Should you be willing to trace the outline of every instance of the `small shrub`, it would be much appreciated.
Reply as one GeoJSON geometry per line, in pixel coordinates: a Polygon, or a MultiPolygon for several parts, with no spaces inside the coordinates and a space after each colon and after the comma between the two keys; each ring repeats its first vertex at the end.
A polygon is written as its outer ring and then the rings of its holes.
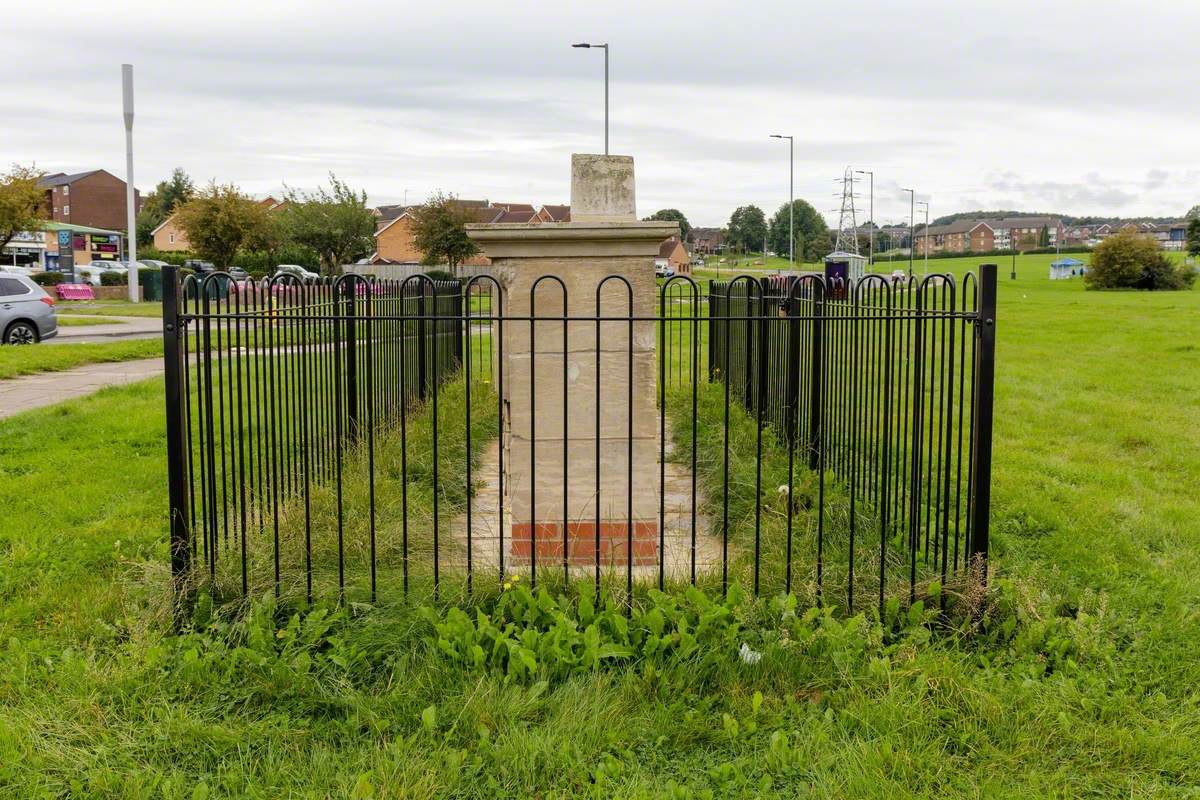
{"type": "Polygon", "coordinates": [[[35,283],[41,286],[55,286],[66,281],[67,277],[64,273],[55,271],[47,271],[32,275],[31,278],[35,283]]]}
{"type": "Polygon", "coordinates": [[[433,280],[446,281],[453,281],[458,280],[453,274],[448,271],[439,269],[426,270],[425,274],[433,280]]]}
{"type": "Polygon", "coordinates": [[[127,284],[128,279],[125,273],[109,272],[104,272],[100,274],[101,286],[122,286],[127,284]]]}
{"type": "Polygon", "coordinates": [[[1195,273],[1190,267],[1176,267],[1152,238],[1131,232],[1122,232],[1108,237],[1096,247],[1093,253],[1089,270],[1085,276],[1085,285],[1090,289],[1119,289],[1126,288],[1152,290],[1177,290],[1190,288],[1195,281],[1195,273]]]}

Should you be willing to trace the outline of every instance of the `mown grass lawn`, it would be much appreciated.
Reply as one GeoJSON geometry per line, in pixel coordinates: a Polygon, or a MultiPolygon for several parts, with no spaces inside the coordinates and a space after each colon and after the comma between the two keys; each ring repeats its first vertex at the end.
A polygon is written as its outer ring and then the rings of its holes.
{"type": "Polygon", "coordinates": [[[134,303],[127,301],[61,301],[58,306],[59,314],[130,316],[162,318],[162,303],[149,301],[134,303]]]}
{"type": "MultiPolygon", "coordinates": [[[[711,673],[650,673],[638,667],[607,668],[550,683],[511,681],[450,662],[426,639],[427,623],[405,608],[382,608],[340,627],[311,654],[261,644],[294,635],[269,620],[226,649],[223,638],[167,636],[164,449],[161,387],[156,381],[122,388],[0,421],[0,783],[2,797],[688,797],[809,796],[832,797],[1188,797],[1200,786],[1200,498],[1193,487],[1200,470],[1200,294],[1085,293],[1078,281],[1051,283],[1032,257],[1014,282],[1001,273],[994,482],[994,571],[1014,584],[1026,610],[1018,637],[1004,645],[940,635],[885,645],[850,631],[820,646],[797,642],[784,669],[763,673],[730,657],[711,673]],[[1075,646],[1069,659],[1053,662],[1023,644],[1042,623],[1067,623],[1075,646]]],[[[958,271],[969,261],[937,264],[958,271]]]]}
{"type": "Polygon", "coordinates": [[[119,341],[92,343],[41,344],[30,346],[0,346],[0,380],[42,372],[64,371],[88,364],[117,362],[162,356],[162,341],[158,338],[120,340],[119,341]]]}
{"type": "Polygon", "coordinates": [[[85,315],[63,314],[58,317],[58,325],[61,327],[81,327],[112,324],[120,324],[124,321],[116,318],[85,315]]]}

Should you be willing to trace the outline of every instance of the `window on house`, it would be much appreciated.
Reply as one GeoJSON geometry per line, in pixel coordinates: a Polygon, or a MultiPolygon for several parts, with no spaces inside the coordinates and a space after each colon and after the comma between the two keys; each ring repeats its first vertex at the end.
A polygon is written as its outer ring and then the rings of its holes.
{"type": "Polygon", "coordinates": [[[63,208],[63,212],[66,216],[70,214],[70,206],[68,205],[64,205],[63,208]]]}
{"type": "Polygon", "coordinates": [[[175,234],[173,233],[169,233],[169,243],[174,244],[175,242],[175,234]]]}
{"type": "Polygon", "coordinates": [[[69,186],[64,186],[63,189],[63,195],[65,196],[69,196],[70,188],[69,186]]]}

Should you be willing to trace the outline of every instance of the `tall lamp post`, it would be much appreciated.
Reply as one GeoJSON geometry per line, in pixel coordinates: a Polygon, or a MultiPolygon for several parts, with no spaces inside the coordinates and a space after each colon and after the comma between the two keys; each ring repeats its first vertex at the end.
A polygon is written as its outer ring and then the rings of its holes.
{"type": "Polygon", "coordinates": [[[794,137],[790,135],[771,134],[769,138],[785,139],[789,141],[789,254],[790,270],[795,271],[794,248],[794,137]]]}
{"type": "Polygon", "coordinates": [[[913,256],[915,245],[914,231],[915,223],[915,199],[914,190],[906,188],[901,190],[910,194],[910,206],[909,227],[910,231],[909,242],[910,246],[909,267],[908,274],[911,279],[913,276],[913,256]]]}
{"type": "Polygon", "coordinates": [[[869,214],[870,218],[869,241],[869,266],[873,268],[874,243],[875,239],[875,226],[873,212],[873,171],[865,170],[855,170],[855,174],[866,174],[869,178],[869,214]]]}
{"type": "Polygon", "coordinates": [[[135,303],[139,302],[139,279],[137,267],[137,250],[136,211],[133,164],[132,132],[134,117],[133,78],[133,68],[131,64],[122,64],[123,113],[125,130],[127,176],[126,184],[128,256],[128,297],[130,302],[135,303]]]}
{"type": "Polygon", "coordinates": [[[924,275],[928,276],[929,239],[929,201],[916,201],[916,204],[924,206],[925,213],[924,230],[924,244],[923,248],[924,252],[924,275]]]}
{"type": "Polygon", "coordinates": [[[571,47],[585,49],[598,48],[604,50],[604,107],[605,111],[604,138],[604,154],[609,155],[609,47],[608,43],[595,44],[587,43],[575,43],[571,47]]]}

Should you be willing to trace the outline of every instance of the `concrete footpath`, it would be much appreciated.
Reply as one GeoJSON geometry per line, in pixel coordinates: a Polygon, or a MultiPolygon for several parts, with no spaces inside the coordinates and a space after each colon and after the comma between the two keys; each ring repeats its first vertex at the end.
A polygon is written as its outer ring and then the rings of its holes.
{"type": "Polygon", "coordinates": [[[161,357],[120,362],[91,364],[59,372],[44,372],[0,381],[0,419],[26,411],[87,395],[105,387],[122,385],[150,378],[162,374],[163,362],[161,357]]]}

